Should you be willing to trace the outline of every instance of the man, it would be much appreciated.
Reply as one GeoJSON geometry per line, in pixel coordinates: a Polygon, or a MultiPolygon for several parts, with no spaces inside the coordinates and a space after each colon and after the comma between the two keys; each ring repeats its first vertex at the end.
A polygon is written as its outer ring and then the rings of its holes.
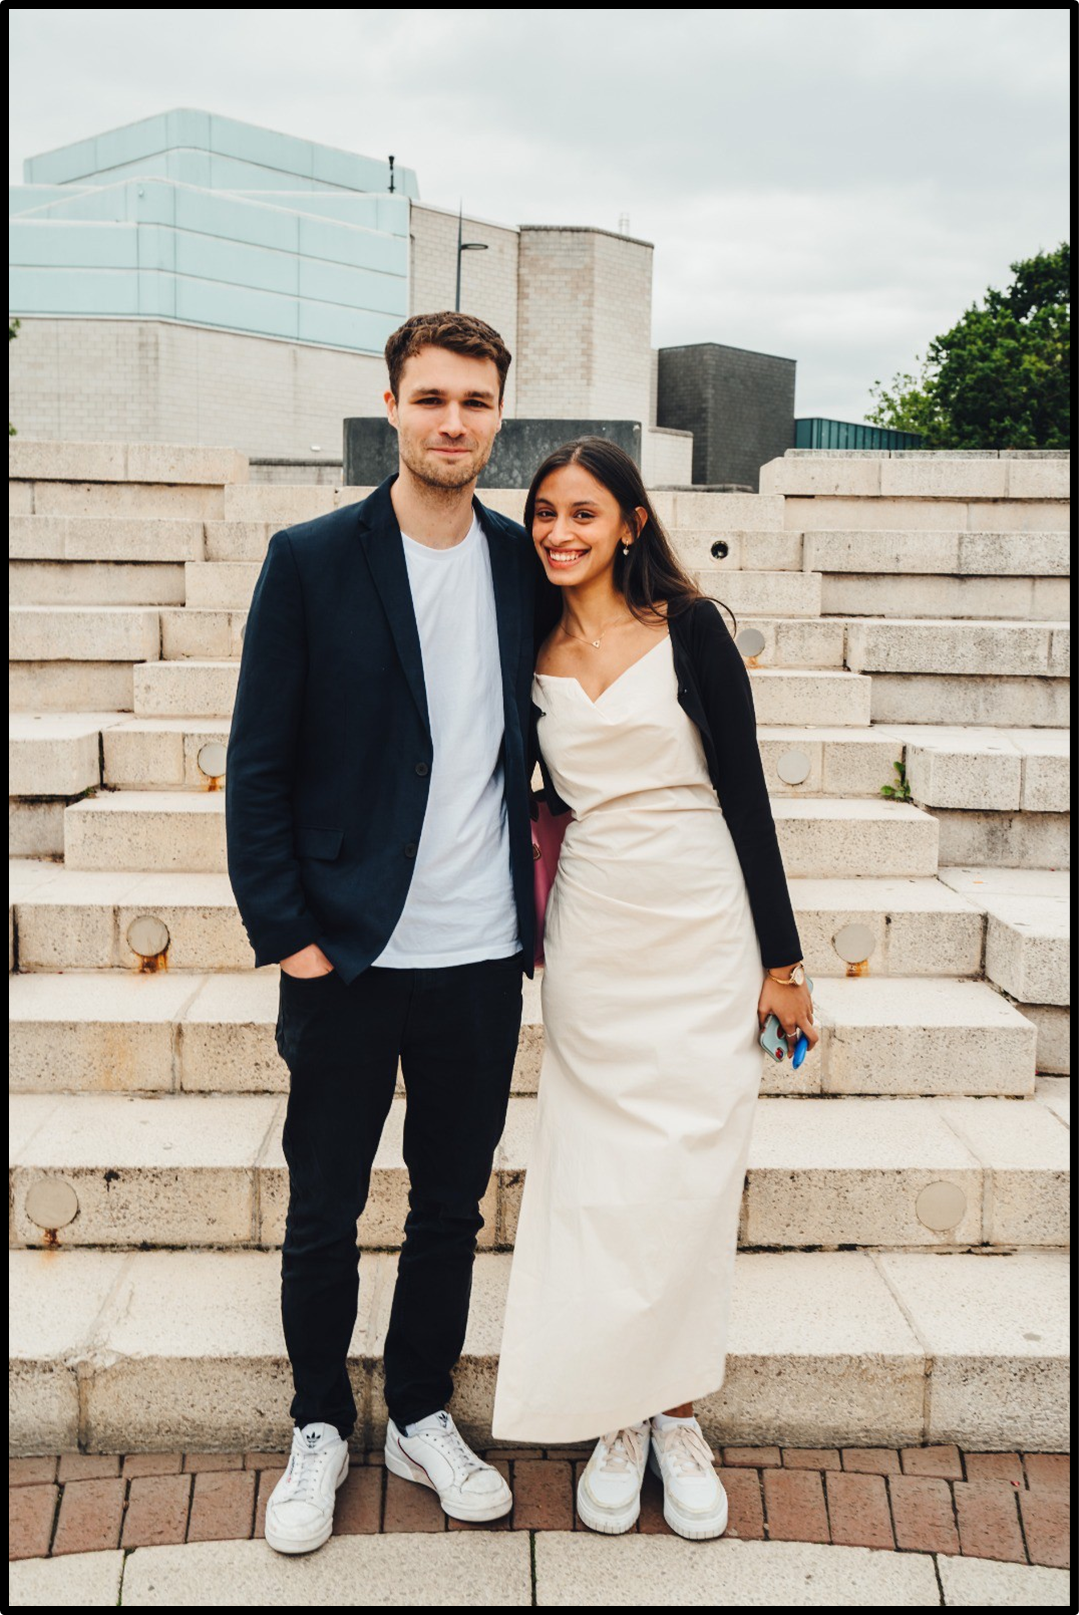
{"type": "Polygon", "coordinates": [[[291,1191],[282,1258],[282,1316],[295,1387],[291,1460],[268,1501],[265,1538],[278,1552],[299,1553],[319,1547],[331,1534],[335,1491],[345,1477],[356,1406],[346,1368],[358,1297],[357,1224],[400,1063],[407,1094],[403,1145],[410,1199],[385,1347],[386,1465],[394,1474],[435,1488],[447,1515],[470,1522],[500,1518],[513,1504],[503,1477],[468,1448],[445,1409],[465,1334],[479,1212],[505,1119],[520,1022],[522,967],[532,973],[534,927],[526,754],[530,706],[535,558],[521,526],[486,509],[473,495],[500,426],[509,353],[492,327],[465,314],[415,315],[388,339],[386,409],[399,437],[399,469],[365,500],[274,534],[252,598],[229,746],[226,814],[230,881],[259,965],[281,962],[277,1046],[291,1073],[283,1138],[291,1191]]]}

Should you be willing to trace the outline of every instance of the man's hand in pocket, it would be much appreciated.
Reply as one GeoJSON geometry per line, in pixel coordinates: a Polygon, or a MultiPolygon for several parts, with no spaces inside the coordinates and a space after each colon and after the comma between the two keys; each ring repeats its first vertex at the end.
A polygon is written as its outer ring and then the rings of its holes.
{"type": "Polygon", "coordinates": [[[285,974],[299,978],[311,978],[333,972],[334,966],[317,944],[310,944],[301,950],[281,960],[280,967],[285,974]]]}

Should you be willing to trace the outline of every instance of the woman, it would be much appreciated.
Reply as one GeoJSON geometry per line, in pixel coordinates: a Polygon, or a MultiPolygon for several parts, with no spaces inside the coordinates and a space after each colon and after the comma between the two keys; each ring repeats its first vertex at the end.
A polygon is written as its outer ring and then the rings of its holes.
{"type": "Polygon", "coordinates": [[[578,1509],[587,1526],[611,1534],[633,1527],[646,1461],[664,1480],[664,1515],[674,1531],[691,1538],[719,1536],[726,1527],[727,1501],[691,1403],[722,1385],[730,1290],[744,1175],[762,1064],[758,1023],[774,1010],[792,1046],[796,1031],[818,1040],[757,744],[749,678],[723,618],[678,564],[630,457],[602,438],[584,438],[555,451],[537,471],[526,500],[525,522],[546,575],[553,625],[538,652],[533,691],[539,759],[551,811],[572,810],[546,915],[542,996],[545,1046],[533,1140],[515,1242],[493,1419],[495,1437],[547,1443],[574,1441],[604,1430],[578,1484],[578,1509]]]}

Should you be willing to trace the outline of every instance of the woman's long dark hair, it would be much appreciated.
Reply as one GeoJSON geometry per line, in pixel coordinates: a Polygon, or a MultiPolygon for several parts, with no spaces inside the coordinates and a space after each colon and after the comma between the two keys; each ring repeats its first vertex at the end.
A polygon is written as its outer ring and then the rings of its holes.
{"type": "MultiPolygon", "coordinates": [[[[579,464],[616,499],[626,525],[638,535],[625,556],[619,544],[614,560],[614,583],[638,621],[655,614],[656,605],[663,603],[669,620],[681,614],[704,596],[695,581],[682,566],[655,511],[635,462],[624,450],[603,437],[588,436],[563,444],[545,459],[534,474],[525,502],[524,527],[531,538],[538,489],[550,473],[569,464],[579,464]],[[638,532],[637,506],[645,509],[648,516],[638,532]]],[[[563,590],[545,577],[537,592],[537,645],[561,618],[563,590]]]]}

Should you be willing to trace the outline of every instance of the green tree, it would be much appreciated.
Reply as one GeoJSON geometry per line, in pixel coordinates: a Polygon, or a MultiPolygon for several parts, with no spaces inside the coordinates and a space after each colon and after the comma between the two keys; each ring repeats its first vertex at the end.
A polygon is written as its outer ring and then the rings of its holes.
{"type": "MultiPolygon", "coordinates": [[[[12,319],[9,315],[9,342],[15,338],[20,327],[20,323],[18,319],[12,319]]],[[[9,419],[9,437],[17,434],[17,430],[9,419]]]]}
{"type": "Polygon", "coordinates": [[[951,330],[931,341],[917,375],[897,374],[887,388],[877,380],[870,391],[877,404],[865,419],[878,426],[922,433],[926,449],[1066,449],[1070,447],[1070,254],[1068,242],[1055,249],[1009,265],[1015,278],[1003,292],[988,288],[982,305],[973,304],[951,330]]]}

